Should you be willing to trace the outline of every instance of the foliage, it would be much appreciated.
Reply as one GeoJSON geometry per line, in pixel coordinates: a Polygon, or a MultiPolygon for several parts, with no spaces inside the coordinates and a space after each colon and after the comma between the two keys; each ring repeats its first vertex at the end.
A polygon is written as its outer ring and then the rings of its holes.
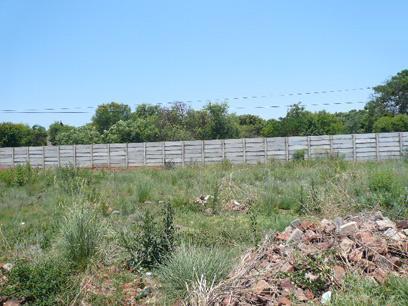
{"type": "Polygon", "coordinates": [[[131,258],[128,262],[129,266],[134,269],[141,269],[139,268],[151,269],[164,261],[167,256],[171,253],[174,247],[174,237],[175,229],[173,223],[173,211],[169,203],[163,211],[163,218],[160,225],[149,210],[145,212],[140,223],[135,226],[131,232],[127,230],[122,230],[119,235],[121,244],[129,254],[131,258]]]}
{"type": "Polygon", "coordinates": [[[98,132],[102,134],[106,131],[117,122],[121,120],[125,121],[130,119],[131,114],[131,110],[128,105],[114,102],[111,103],[99,105],[92,119],[92,123],[98,132]]]}
{"type": "Polygon", "coordinates": [[[0,147],[8,147],[31,146],[38,146],[47,144],[46,143],[47,134],[46,129],[38,125],[34,125],[31,129],[28,125],[21,124],[17,124],[8,122],[0,123],[0,147]]]}
{"type": "Polygon", "coordinates": [[[160,280],[167,298],[174,301],[179,298],[185,298],[189,293],[188,288],[191,288],[195,282],[203,276],[208,284],[215,284],[225,277],[232,266],[233,261],[233,257],[231,253],[217,248],[210,248],[196,247],[183,244],[176,251],[165,263],[158,268],[158,276],[160,280]]]}
{"type": "Polygon", "coordinates": [[[81,127],[68,129],[62,131],[57,134],[55,140],[59,145],[80,144],[86,144],[103,143],[102,136],[96,129],[96,128],[90,125],[86,125],[81,127]]]}
{"type": "Polygon", "coordinates": [[[81,268],[85,268],[89,261],[97,252],[101,237],[101,231],[102,229],[95,212],[85,207],[74,207],[65,218],[61,230],[62,239],[61,244],[62,251],[67,259],[73,264],[81,268]]]}
{"type": "Polygon", "coordinates": [[[356,275],[349,275],[344,282],[344,287],[340,289],[335,290],[332,298],[331,305],[347,306],[348,305],[362,305],[371,306],[390,305],[401,306],[406,305],[408,298],[408,279],[403,277],[398,277],[392,276],[385,281],[384,284],[377,284],[374,280],[356,275]]]}
{"type": "Polygon", "coordinates": [[[68,133],[72,130],[76,128],[73,127],[68,125],[63,124],[60,120],[60,122],[55,122],[49,126],[48,131],[48,139],[51,143],[52,145],[56,145],[60,144],[57,140],[57,135],[63,132],[68,133]]]}
{"type": "Polygon", "coordinates": [[[13,169],[6,169],[2,171],[0,171],[0,181],[2,181],[8,186],[23,186],[29,183],[34,181],[37,173],[37,171],[32,168],[29,164],[25,164],[27,165],[18,165],[13,169]]]}
{"type": "Polygon", "coordinates": [[[408,114],[408,69],[406,69],[401,71],[395,75],[383,85],[381,85],[374,87],[375,95],[375,101],[381,105],[385,110],[393,114],[408,114]]]}
{"type": "Polygon", "coordinates": [[[401,132],[408,131],[408,115],[406,114],[398,114],[400,115],[392,116],[385,116],[381,117],[375,121],[373,128],[373,132],[401,132]]]}
{"type": "Polygon", "coordinates": [[[11,272],[7,275],[8,281],[6,286],[1,294],[13,298],[24,298],[29,304],[38,305],[50,305],[65,304],[68,302],[63,300],[63,296],[72,297],[72,290],[74,283],[69,266],[62,258],[44,258],[38,262],[30,262],[26,260],[18,260],[11,272]]]}

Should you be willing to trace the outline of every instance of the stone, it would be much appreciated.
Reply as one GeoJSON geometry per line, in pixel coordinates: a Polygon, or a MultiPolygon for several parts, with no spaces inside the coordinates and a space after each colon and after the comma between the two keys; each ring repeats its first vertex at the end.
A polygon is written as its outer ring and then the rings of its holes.
{"type": "Polygon", "coordinates": [[[395,230],[395,223],[388,219],[389,218],[383,218],[385,219],[376,221],[377,227],[378,225],[379,230],[384,231],[390,228],[394,228],[395,230]]]}
{"type": "Polygon", "coordinates": [[[336,232],[339,232],[340,230],[340,228],[343,224],[343,219],[339,217],[336,217],[334,221],[336,229],[336,232]]]}
{"type": "Polygon", "coordinates": [[[338,284],[342,283],[343,280],[346,274],[346,272],[344,268],[341,266],[337,265],[333,267],[334,277],[338,284]]]}
{"type": "Polygon", "coordinates": [[[290,300],[286,297],[285,296],[281,296],[278,300],[278,302],[277,300],[278,305],[290,305],[292,304],[290,300]]]}
{"type": "Polygon", "coordinates": [[[408,229],[405,229],[401,231],[405,234],[404,235],[408,236],[408,229]]]}
{"type": "Polygon", "coordinates": [[[289,278],[287,278],[283,279],[280,283],[280,285],[283,290],[290,291],[294,288],[294,286],[290,280],[289,278]]]}
{"type": "Polygon", "coordinates": [[[400,220],[402,221],[398,221],[397,220],[396,225],[398,229],[408,229],[408,220],[400,220]]]}
{"type": "Polygon", "coordinates": [[[371,232],[367,231],[360,231],[362,232],[358,232],[356,236],[360,241],[363,244],[367,246],[373,245],[374,241],[375,243],[375,238],[371,232]]]}
{"type": "Polygon", "coordinates": [[[348,256],[349,260],[353,261],[354,262],[358,262],[362,259],[363,253],[360,249],[356,249],[352,250],[348,256]]]}
{"type": "Polygon", "coordinates": [[[111,213],[111,215],[119,215],[120,213],[120,211],[118,210],[113,210],[111,213]]]}
{"type": "Polygon", "coordinates": [[[310,289],[306,289],[305,288],[304,293],[308,300],[310,300],[314,299],[314,295],[312,291],[310,289]]]}
{"type": "Polygon", "coordinates": [[[293,272],[294,271],[294,267],[290,263],[286,262],[280,267],[279,271],[285,273],[293,272]]]}
{"type": "Polygon", "coordinates": [[[6,301],[3,305],[4,306],[19,306],[22,304],[19,301],[15,300],[10,300],[6,301]]]}
{"type": "Polygon", "coordinates": [[[303,290],[299,288],[295,290],[295,296],[297,300],[303,302],[303,301],[307,301],[308,299],[305,294],[303,290]]]}
{"type": "Polygon", "coordinates": [[[385,219],[384,218],[381,211],[377,211],[374,215],[373,218],[374,216],[374,221],[381,220],[385,219]]]}
{"type": "Polygon", "coordinates": [[[1,268],[5,271],[8,272],[9,272],[13,269],[14,265],[11,263],[5,263],[7,264],[3,264],[1,268]]]}
{"type": "Polygon", "coordinates": [[[296,219],[294,220],[289,224],[293,227],[296,228],[301,224],[301,221],[298,219],[296,219]]]}
{"type": "Polygon", "coordinates": [[[328,233],[334,231],[336,229],[336,225],[331,221],[326,219],[322,219],[320,223],[324,231],[328,233]]]}
{"type": "Polygon", "coordinates": [[[349,235],[354,233],[358,230],[357,223],[353,221],[351,222],[349,222],[340,226],[339,230],[339,234],[342,235],[349,235]]]}
{"type": "Polygon", "coordinates": [[[266,291],[271,288],[270,284],[264,280],[262,279],[255,284],[255,288],[254,289],[257,294],[260,294],[266,291]]]}
{"type": "Polygon", "coordinates": [[[326,291],[328,292],[323,293],[321,298],[321,302],[322,304],[326,304],[330,303],[331,299],[332,292],[330,291],[326,291]]]}
{"type": "Polygon", "coordinates": [[[371,274],[374,278],[379,284],[383,284],[386,279],[387,275],[385,271],[383,269],[379,268],[378,268],[371,274]]]}
{"type": "Polygon", "coordinates": [[[290,235],[287,241],[288,243],[293,241],[297,242],[295,241],[300,241],[302,239],[303,233],[302,231],[296,228],[297,229],[294,229],[292,233],[290,235]]]}
{"type": "Polygon", "coordinates": [[[387,237],[392,239],[396,241],[399,241],[404,239],[405,238],[403,234],[399,233],[393,228],[388,228],[383,234],[387,237]]]}
{"type": "Polygon", "coordinates": [[[340,245],[339,245],[342,252],[342,255],[348,254],[354,245],[354,241],[348,238],[344,238],[340,243],[340,245]]]}

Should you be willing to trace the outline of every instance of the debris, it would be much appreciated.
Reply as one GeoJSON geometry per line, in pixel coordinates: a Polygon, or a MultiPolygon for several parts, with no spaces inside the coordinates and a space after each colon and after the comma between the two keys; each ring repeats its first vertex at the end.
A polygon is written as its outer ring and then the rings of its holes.
{"type": "Polygon", "coordinates": [[[290,235],[288,239],[287,240],[288,243],[293,241],[297,241],[301,240],[302,236],[303,236],[303,232],[300,230],[296,228],[290,235]]]}
{"type": "Polygon", "coordinates": [[[390,220],[381,216],[377,213],[372,215],[363,214],[355,216],[349,216],[344,219],[338,218],[334,221],[326,220],[319,222],[303,221],[295,222],[296,228],[289,226],[283,231],[266,238],[263,244],[256,250],[251,250],[243,257],[242,262],[230,275],[225,281],[218,285],[209,298],[209,305],[219,305],[227,301],[229,305],[289,305],[299,303],[329,304],[331,300],[332,289],[342,285],[347,274],[352,271],[382,283],[391,275],[408,276],[408,239],[403,230],[399,228],[390,220]],[[319,268],[313,269],[313,261],[319,268]]]}
{"type": "Polygon", "coordinates": [[[323,294],[321,298],[321,303],[323,304],[327,304],[331,301],[331,297],[332,293],[331,291],[328,291],[324,293],[323,294]]]}
{"type": "Polygon", "coordinates": [[[397,228],[400,229],[408,229],[408,220],[399,220],[401,221],[397,221],[396,224],[397,228]]]}
{"type": "Polygon", "coordinates": [[[298,227],[301,223],[302,222],[298,219],[296,219],[292,221],[290,225],[295,228],[298,227]]]}
{"type": "Polygon", "coordinates": [[[385,219],[376,221],[376,223],[380,231],[382,231],[386,230],[390,228],[395,228],[395,223],[388,219],[389,218],[383,218],[385,219]]]}
{"type": "Polygon", "coordinates": [[[195,199],[194,203],[197,204],[204,206],[207,204],[211,196],[212,195],[201,195],[195,199]]]}
{"type": "Polygon", "coordinates": [[[15,300],[10,300],[6,301],[3,305],[4,306],[19,306],[22,304],[19,301],[15,300]]]}
{"type": "Polygon", "coordinates": [[[345,224],[344,224],[340,226],[339,230],[339,234],[342,235],[349,235],[356,232],[357,230],[357,223],[355,222],[350,222],[345,224]]]}
{"type": "Polygon", "coordinates": [[[13,269],[14,265],[15,264],[9,263],[5,263],[7,264],[3,264],[1,267],[1,269],[2,269],[6,272],[8,273],[9,272],[13,269]]]}
{"type": "Polygon", "coordinates": [[[232,200],[228,202],[225,208],[228,210],[233,211],[246,211],[248,207],[246,205],[242,204],[239,202],[235,200],[232,200]]]}

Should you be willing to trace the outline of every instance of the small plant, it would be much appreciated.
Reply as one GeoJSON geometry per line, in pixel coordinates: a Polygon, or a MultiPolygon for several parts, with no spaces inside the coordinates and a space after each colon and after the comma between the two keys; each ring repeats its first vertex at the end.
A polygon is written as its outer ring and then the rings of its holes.
{"type": "Polygon", "coordinates": [[[140,224],[136,225],[133,231],[121,231],[119,235],[121,245],[124,247],[131,257],[128,261],[129,268],[138,269],[143,268],[150,269],[163,262],[168,255],[174,250],[174,239],[175,231],[173,223],[173,211],[169,203],[163,210],[163,215],[162,224],[158,223],[153,216],[150,211],[146,211],[143,216],[140,224]]]}
{"type": "Polygon", "coordinates": [[[197,280],[205,280],[207,284],[216,284],[226,276],[232,265],[232,254],[221,249],[188,246],[183,244],[176,251],[166,263],[158,267],[158,275],[166,295],[168,299],[173,300],[180,298],[184,298],[189,295],[188,288],[194,288],[197,280]]]}
{"type": "Polygon", "coordinates": [[[142,181],[144,182],[139,181],[136,185],[136,199],[138,203],[143,203],[148,200],[150,199],[152,190],[152,185],[150,181],[142,181]]]}
{"type": "Polygon", "coordinates": [[[300,149],[302,150],[296,150],[293,154],[293,160],[305,160],[305,156],[306,150],[304,149],[300,149]]]}
{"type": "Polygon", "coordinates": [[[61,230],[62,234],[62,246],[63,252],[67,259],[80,268],[84,268],[92,257],[97,253],[97,249],[100,243],[101,237],[101,225],[94,212],[84,207],[76,207],[71,210],[65,219],[61,230]]]}
{"type": "Polygon", "coordinates": [[[250,221],[250,225],[252,240],[254,247],[258,247],[258,246],[260,242],[260,236],[258,227],[257,216],[255,210],[252,206],[248,211],[249,221],[250,221]]]}
{"type": "Polygon", "coordinates": [[[395,181],[393,175],[390,171],[378,171],[370,175],[369,180],[369,189],[373,192],[392,192],[393,190],[394,185],[395,181]]]}
{"type": "Polygon", "coordinates": [[[24,186],[28,184],[28,183],[32,183],[35,179],[37,172],[32,168],[30,164],[26,164],[24,165],[18,165],[14,168],[7,169],[3,171],[0,171],[0,180],[4,182],[7,186],[24,186]]]}

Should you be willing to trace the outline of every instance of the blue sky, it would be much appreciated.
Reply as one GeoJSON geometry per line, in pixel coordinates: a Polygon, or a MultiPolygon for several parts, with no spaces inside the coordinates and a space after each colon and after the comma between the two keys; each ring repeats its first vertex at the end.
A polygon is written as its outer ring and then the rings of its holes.
{"type": "MultiPolygon", "coordinates": [[[[283,93],[366,87],[379,84],[407,66],[408,42],[408,1],[259,1],[209,1],[83,1],[0,0],[0,109],[76,108],[92,112],[86,114],[0,114],[0,121],[22,122],[47,126],[57,119],[76,126],[90,121],[93,110],[85,108],[114,100],[134,106],[147,101],[152,103],[179,100],[214,100],[228,97],[267,96],[263,98],[230,101],[231,111],[238,113],[255,113],[267,118],[275,118],[286,114],[286,105],[301,101],[305,104],[368,100],[372,92],[368,90],[334,93],[322,95],[279,96],[283,93]],[[283,105],[276,109],[260,109],[255,107],[265,105],[283,105]],[[237,105],[247,109],[236,109],[237,105]]],[[[308,106],[309,110],[345,111],[354,108],[361,108],[363,104],[308,106]]],[[[204,103],[195,101],[192,106],[199,109],[204,103]]]]}

